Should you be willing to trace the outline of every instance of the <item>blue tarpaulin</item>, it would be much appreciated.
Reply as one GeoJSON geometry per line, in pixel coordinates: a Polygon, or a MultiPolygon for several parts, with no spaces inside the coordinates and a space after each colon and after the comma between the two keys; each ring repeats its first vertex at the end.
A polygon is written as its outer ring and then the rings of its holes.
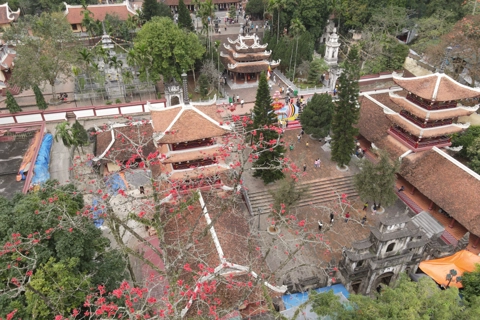
{"type": "Polygon", "coordinates": [[[34,174],[30,185],[40,185],[46,182],[50,177],[49,171],[50,153],[51,147],[53,143],[53,134],[47,133],[44,137],[41,144],[37,157],[34,167],[34,174]]]}
{"type": "MultiPolygon", "coordinates": [[[[107,178],[106,183],[107,188],[107,192],[111,194],[117,194],[120,189],[125,190],[126,186],[123,180],[117,172],[107,178]]],[[[98,199],[93,199],[92,204],[92,210],[94,223],[97,228],[99,228],[104,224],[104,219],[99,217],[103,214],[103,210],[98,206],[98,199]]]]}
{"type": "MultiPolygon", "coordinates": [[[[300,305],[304,303],[308,300],[308,292],[302,292],[304,293],[299,293],[283,295],[282,297],[285,307],[285,309],[289,309],[300,305]]],[[[322,288],[315,289],[316,292],[321,293],[333,290],[334,294],[342,293],[344,297],[348,299],[349,293],[347,289],[341,284],[335,284],[335,285],[322,288]]]]}

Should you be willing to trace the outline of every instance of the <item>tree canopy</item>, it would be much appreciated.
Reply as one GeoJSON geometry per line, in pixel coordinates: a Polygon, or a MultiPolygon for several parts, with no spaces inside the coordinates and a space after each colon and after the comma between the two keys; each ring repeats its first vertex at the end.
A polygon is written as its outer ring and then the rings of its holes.
{"type": "Polygon", "coordinates": [[[332,100],[332,97],[326,93],[321,94],[314,94],[310,101],[306,105],[300,117],[301,122],[304,129],[307,134],[311,134],[317,138],[328,136],[330,132],[331,124],[335,108],[335,104],[332,100]]]}
{"type": "Polygon", "coordinates": [[[253,130],[252,139],[260,144],[256,150],[256,159],[254,163],[255,170],[253,175],[260,178],[266,183],[270,183],[283,178],[285,174],[278,167],[281,163],[281,159],[285,149],[281,143],[279,143],[280,137],[277,131],[271,127],[277,122],[277,117],[274,112],[270,91],[265,73],[261,73],[259,81],[259,85],[257,90],[256,99],[252,115],[253,121],[249,128],[253,130]]]}
{"type": "Polygon", "coordinates": [[[358,52],[358,48],[355,46],[351,48],[344,65],[343,71],[339,78],[338,85],[338,99],[332,123],[332,142],[331,155],[332,161],[336,162],[340,168],[349,164],[355,146],[354,138],[358,133],[358,129],[353,126],[358,122],[359,112],[359,107],[358,103],[360,70],[360,61],[358,52]]]}
{"type": "Polygon", "coordinates": [[[332,317],[336,319],[357,319],[361,320],[392,319],[472,319],[477,318],[480,310],[479,306],[474,304],[462,305],[457,287],[452,287],[442,291],[434,281],[428,278],[421,278],[419,282],[413,282],[403,273],[393,287],[383,286],[381,292],[374,298],[367,296],[351,294],[347,303],[341,303],[338,296],[334,295],[332,291],[319,294],[312,291],[309,298],[313,312],[322,317],[332,317]]]}
{"type": "Polygon", "coordinates": [[[192,18],[191,19],[190,13],[183,0],[179,0],[178,9],[178,24],[180,28],[190,30],[188,31],[193,31],[194,29],[192,18]]]}
{"type": "Polygon", "coordinates": [[[55,99],[55,83],[59,81],[65,81],[71,74],[71,66],[77,59],[78,50],[76,48],[77,44],[75,35],[72,33],[70,25],[66,19],[64,14],[60,12],[48,13],[44,12],[39,16],[29,17],[25,17],[17,24],[6,30],[4,34],[4,40],[19,41],[16,47],[17,55],[15,62],[15,70],[11,81],[22,89],[27,89],[36,85],[39,86],[43,83],[48,83],[52,89],[52,98],[55,99]]]}
{"type": "Polygon", "coordinates": [[[196,61],[200,60],[206,50],[201,44],[196,34],[179,28],[171,19],[154,17],[151,21],[147,22],[137,34],[134,44],[135,51],[144,48],[148,51],[151,58],[148,62],[150,71],[150,75],[152,79],[158,79],[162,76],[169,81],[173,77],[179,80],[183,70],[190,70],[196,61]]]}
{"type": "Polygon", "coordinates": [[[142,20],[146,22],[150,21],[153,17],[167,17],[172,18],[170,9],[166,4],[162,2],[158,2],[157,0],[144,0],[142,5],[141,16],[141,20],[142,20]]]}
{"type": "Polygon", "coordinates": [[[375,209],[379,206],[387,206],[391,205],[396,201],[397,197],[394,191],[396,175],[400,165],[399,160],[391,161],[386,151],[379,150],[379,161],[374,163],[364,157],[359,164],[361,171],[354,176],[354,184],[360,196],[363,200],[369,200],[373,201],[375,209]]]}
{"type": "Polygon", "coordinates": [[[0,260],[0,270],[3,270],[0,279],[0,289],[2,293],[0,300],[0,318],[17,308],[17,317],[24,319],[39,318],[51,318],[59,314],[66,316],[91,292],[90,287],[104,284],[112,291],[125,277],[125,264],[119,252],[109,248],[110,241],[102,235],[102,231],[95,227],[88,214],[80,214],[83,210],[83,196],[71,185],[59,186],[55,181],[48,181],[38,191],[26,194],[17,194],[11,201],[0,197],[0,238],[3,243],[15,243],[2,253],[0,260]],[[15,268],[6,268],[13,260],[17,260],[15,268]]]}

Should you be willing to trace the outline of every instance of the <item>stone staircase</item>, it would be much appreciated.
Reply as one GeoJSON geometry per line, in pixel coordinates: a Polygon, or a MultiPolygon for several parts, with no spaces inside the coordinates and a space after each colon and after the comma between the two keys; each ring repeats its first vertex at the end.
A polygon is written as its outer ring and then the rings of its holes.
{"type": "MultiPolygon", "coordinates": [[[[297,206],[298,207],[323,203],[332,201],[338,198],[339,195],[343,194],[347,194],[349,198],[351,198],[358,195],[353,183],[353,175],[337,178],[319,179],[299,184],[302,187],[308,187],[307,195],[301,200],[297,206]]],[[[270,210],[270,206],[273,202],[273,198],[269,192],[270,191],[265,189],[261,191],[251,192],[248,193],[252,209],[254,215],[256,215],[260,212],[266,212],[270,210]]]]}
{"type": "Polygon", "coordinates": [[[222,117],[225,123],[228,122],[233,123],[234,125],[234,131],[238,133],[243,134],[245,133],[245,128],[241,120],[239,121],[234,122],[230,114],[227,116],[222,117]]]}

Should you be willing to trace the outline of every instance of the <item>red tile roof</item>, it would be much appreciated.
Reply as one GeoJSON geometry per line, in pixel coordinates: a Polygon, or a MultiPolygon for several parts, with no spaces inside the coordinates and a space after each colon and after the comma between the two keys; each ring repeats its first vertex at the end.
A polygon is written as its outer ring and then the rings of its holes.
{"type": "Polygon", "coordinates": [[[18,11],[13,11],[9,8],[8,3],[5,3],[0,5],[0,24],[8,24],[12,22],[17,20],[20,14],[20,9],[16,10],[18,11]]]}
{"type": "Polygon", "coordinates": [[[457,82],[445,74],[437,73],[429,75],[412,78],[404,78],[396,76],[393,77],[394,82],[406,90],[422,98],[430,100],[441,101],[461,100],[464,99],[478,97],[480,96],[480,90],[468,87],[457,82]]]}
{"type": "MultiPolygon", "coordinates": [[[[121,20],[127,20],[129,16],[135,15],[137,14],[133,8],[126,2],[119,4],[89,5],[88,10],[93,14],[92,18],[95,20],[104,21],[107,14],[117,16],[121,20]]],[[[84,16],[83,14],[84,8],[80,5],[68,5],[67,3],[65,13],[67,20],[70,24],[81,24],[84,16]]]]}

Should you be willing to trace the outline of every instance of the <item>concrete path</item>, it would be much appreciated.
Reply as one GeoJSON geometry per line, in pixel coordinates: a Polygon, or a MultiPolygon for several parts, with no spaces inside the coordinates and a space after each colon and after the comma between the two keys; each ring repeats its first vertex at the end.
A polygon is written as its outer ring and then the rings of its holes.
{"type": "MultiPolygon", "coordinates": [[[[70,179],[70,171],[71,161],[70,150],[64,146],[63,142],[59,140],[58,142],[54,140],[53,145],[51,151],[51,157],[50,168],[49,168],[51,179],[55,179],[59,181],[60,184],[66,184],[70,179]]],[[[56,123],[47,124],[47,130],[55,136],[55,129],[56,123]]]]}

